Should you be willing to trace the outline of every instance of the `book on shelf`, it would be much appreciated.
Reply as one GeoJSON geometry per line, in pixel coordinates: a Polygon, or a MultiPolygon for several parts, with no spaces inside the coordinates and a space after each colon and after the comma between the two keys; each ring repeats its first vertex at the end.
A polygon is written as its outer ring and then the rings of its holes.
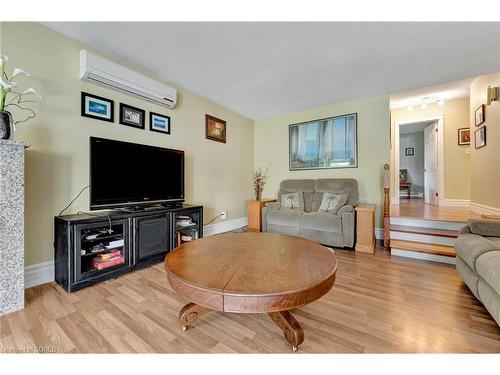
{"type": "Polygon", "coordinates": [[[124,262],[124,257],[122,256],[117,256],[106,260],[100,261],[99,262],[96,258],[92,259],[92,267],[97,270],[100,270],[112,267],[118,265],[123,264],[124,262]]]}
{"type": "Polygon", "coordinates": [[[121,250],[116,250],[106,253],[101,253],[96,256],[95,261],[98,262],[102,262],[110,259],[121,255],[121,250]]]}
{"type": "Polygon", "coordinates": [[[108,249],[110,249],[120,247],[124,245],[124,239],[120,239],[118,240],[110,241],[108,245],[104,246],[108,249]]]}

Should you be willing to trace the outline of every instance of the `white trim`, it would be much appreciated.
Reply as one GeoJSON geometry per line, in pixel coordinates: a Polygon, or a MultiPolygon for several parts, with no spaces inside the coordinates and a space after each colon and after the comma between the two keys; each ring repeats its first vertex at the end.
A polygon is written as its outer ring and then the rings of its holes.
{"type": "Polygon", "coordinates": [[[231,231],[237,229],[242,228],[248,225],[248,217],[242,217],[237,219],[225,221],[220,223],[205,225],[203,231],[203,236],[206,237],[217,234],[231,231]]]}
{"type": "Polygon", "coordinates": [[[466,199],[444,199],[444,198],[439,200],[439,206],[454,207],[461,207],[468,208],[470,204],[470,200],[466,199]]]}
{"type": "Polygon", "coordinates": [[[392,204],[399,204],[399,198],[400,192],[399,183],[400,155],[399,151],[400,141],[400,126],[421,122],[426,122],[437,121],[438,133],[438,158],[437,162],[438,184],[438,197],[444,199],[444,115],[410,121],[403,121],[395,122],[395,126],[394,135],[395,139],[394,154],[394,166],[393,170],[394,192],[392,200],[392,204]]]}
{"type": "Polygon", "coordinates": [[[458,230],[465,225],[465,222],[446,221],[432,220],[412,218],[398,217],[390,217],[390,225],[396,225],[417,227],[426,228],[436,229],[451,230],[458,230]]]}
{"type": "Polygon", "coordinates": [[[379,227],[375,228],[375,238],[378,240],[383,240],[384,238],[384,229],[382,228],[377,228],[379,227]]]}
{"type": "Polygon", "coordinates": [[[454,246],[455,242],[455,238],[430,235],[425,234],[413,233],[400,232],[396,231],[390,231],[390,239],[398,240],[409,241],[427,244],[431,244],[449,246],[454,246]]]}
{"type": "Polygon", "coordinates": [[[35,286],[47,283],[54,281],[54,259],[49,261],[43,262],[28,266],[24,266],[25,284],[25,289],[35,286]]]}
{"type": "Polygon", "coordinates": [[[456,257],[451,257],[439,255],[420,252],[406,250],[394,248],[391,248],[391,256],[396,256],[408,258],[421,260],[432,261],[441,263],[452,264],[454,265],[456,262],[456,257]]]}
{"type": "Polygon", "coordinates": [[[491,214],[495,215],[500,214],[500,209],[498,208],[492,207],[477,203],[471,201],[469,206],[472,211],[482,214],[491,214]]]}

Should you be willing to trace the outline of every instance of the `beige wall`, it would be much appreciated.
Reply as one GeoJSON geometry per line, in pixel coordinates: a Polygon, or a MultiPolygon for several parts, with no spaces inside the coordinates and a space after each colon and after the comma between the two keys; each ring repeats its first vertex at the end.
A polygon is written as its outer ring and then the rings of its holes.
{"type": "Polygon", "coordinates": [[[260,167],[264,169],[271,163],[269,167],[269,180],[264,192],[264,197],[276,197],[280,181],[287,179],[320,178],[357,178],[359,185],[360,201],[366,203],[373,203],[377,205],[376,225],[381,228],[381,207],[383,203],[383,165],[389,161],[389,97],[374,97],[361,100],[333,104],[325,107],[289,114],[274,118],[255,121],[255,168],[260,167]],[[345,114],[358,112],[358,168],[312,170],[302,171],[289,171],[289,149],[288,128],[290,124],[345,114]]]}
{"type": "MultiPolygon", "coordinates": [[[[254,168],[254,138],[253,121],[210,101],[180,89],[178,106],[171,110],[85,82],[78,81],[78,52],[84,45],[36,23],[4,23],[2,27],[2,52],[9,56],[9,68],[19,67],[31,72],[33,77],[20,79],[20,83],[28,82],[40,92],[43,97],[42,101],[34,107],[38,117],[26,125],[19,126],[15,137],[32,143],[26,155],[26,265],[51,260],[53,256],[53,218],[89,181],[89,135],[186,150],[186,202],[205,205],[205,221],[225,210],[229,211],[229,220],[245,216],[245,201],[252,197],[252,175],[254,168]],[[139,130],[118,124],[118,107],[120,102],[171,116],[171,135],[164,135],[146,130],[139,130]],[[80,117],[80,91],[85,91],[115,100],[115,124],[80,117]],[[227,120],[227,145],[205,139],[204,119],[205,113],[227,120]]],[[[84,193],[69,212],[89,209],[88,193],[84,193]]]]}
{"type": "MultiPolygon", "coordinates": [[[[451,199],[462,199],[466,200],[470,199],[470,154],[466,154],[466,150],[472,146],[458,146],[458,128],[468,127],[469,121],[469,98],[461,98],[459,99],[445,101],[444,106],[439,106],[435,104],[428,105],[426,109],[415,107],[411,112],[404,108],[391,110],[391,165],[394,165],[394,127],[396,122],[409,122],[422,120],[444,115],[444,197],[440,198],[451,199]]],[[[395,180],[392,178],[392,192],[394,192],[394,187],[395,180]]]]}
{"type": "Polygon", "coordinates": [[[500,149],[499,145],[500,137],[500,101],[494,101],[490,105],[486,105],[487,99],[487,86],[495,87],[500,85],[500,73],[496,73],[478,77],[471,83],[470,100],[470,122],[472,142],[471,149],[471,201],[480,204],[495,208],[500,208],[500,149]],[[476,150],[474,146],[474,131],[480,128],[475,126],[474,117],[474,112],[481,104],[485,104],[485,123],[480,126],[486,126],[486,146],[476,150]]]}

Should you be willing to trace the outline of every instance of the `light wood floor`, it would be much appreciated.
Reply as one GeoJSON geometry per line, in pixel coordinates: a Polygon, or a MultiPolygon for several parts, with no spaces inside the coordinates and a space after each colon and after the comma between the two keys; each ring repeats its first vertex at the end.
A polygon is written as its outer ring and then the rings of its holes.
{"type": "MultiPolygon", "coordinates": [[[[356,254],[350,251],[336,250],[339,265],[337,281],[332,290],[321,299],[293,312],[305,331],[305,340],[297,353],[430,352],[500,352],[500,329],[482,306],[467,289],[453,267],[444,265],[390,256],[384,249],[377,249],[376,255],[356,254]]],[[[173,353],[186,352],[239,352],[290,353],[290,348],[276,325],[265,315],[247,315],[211,313],[202,317],[193,329],[183,332],[177,321],[178,310],[187,302],[170,289],[162,264],[154,266],[69,295],[53,283],[26,290],[27,304],[25,309],[0,318],[0,352],[15,348],[32,348],[38,346],[54,346],[58,352],[108,353],[149,352],[173,353]]]]}
{"type": "Polygon", "coordinates": [[[391,205],[391,217],[403,217],[447,221],[466,222],[472,218],[481,218],[481,214],[472,211],[468,208],[460,207],[451,207],[437,206],[426,204],[420,199],[409,199],[411,200],[402,199],[399,205],[391,205]]]}

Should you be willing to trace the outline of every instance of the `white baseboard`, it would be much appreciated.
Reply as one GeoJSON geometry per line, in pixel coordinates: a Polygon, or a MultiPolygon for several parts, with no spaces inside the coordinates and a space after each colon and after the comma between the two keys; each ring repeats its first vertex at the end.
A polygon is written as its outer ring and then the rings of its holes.
{"type": "Polygon", "coordinates": [[[226,232],[244,227],[248,225],[248,217],[242,217],[240,218],[226,221],[214,224],[210,224],[203,227],[203,233],[204,237],[226,232]]]}
{"type": "Polygon", "coordinates": [[[35,286],[47,283],[54,281],[54,260],[43,262],[28,266],[25,266],[25,289],[35,286]]]}
{"type": "Polygon", "coordinates": [[[410,233],[394,231],[390,231],[390,239],[408,241],[421,243],[428,244],[432,244],[448,246],[454,246],[455,242],[455,238],[436,236],[424,234],[416,233],[410,233]]]}
{"type": "Polygon", "coordinates": [[[375,228],[375,238],[378,240],[383,240],[384,236],[384,229],[382,228],[377,228],[379,227],[375,228]]]}
{"type": "Polygon", "coordinates": [[[440,199],[439,202],[439,206],[452,207],[463,207],[468,208],[470,205],[470,200],[464,199],[440,199]]]}
{"type": "Polygon", "coordinates": [[[391,256],[397,256],[415,259],[421,260],[432,261],[441,263],[452,264],[454,265],[456,262],[456,257],[451,257],[439,255],[413,251],[406,250],[394,248],[391,248],[391,256]]]}
{"type": "Polygon", "coordinates": [[[500,209],[498,208],[492,207],[477,203],[471,201],[470,205],[470,209],[475,212],[482,214],[491,214],[496,215],[500,214],[500,209]]]}

